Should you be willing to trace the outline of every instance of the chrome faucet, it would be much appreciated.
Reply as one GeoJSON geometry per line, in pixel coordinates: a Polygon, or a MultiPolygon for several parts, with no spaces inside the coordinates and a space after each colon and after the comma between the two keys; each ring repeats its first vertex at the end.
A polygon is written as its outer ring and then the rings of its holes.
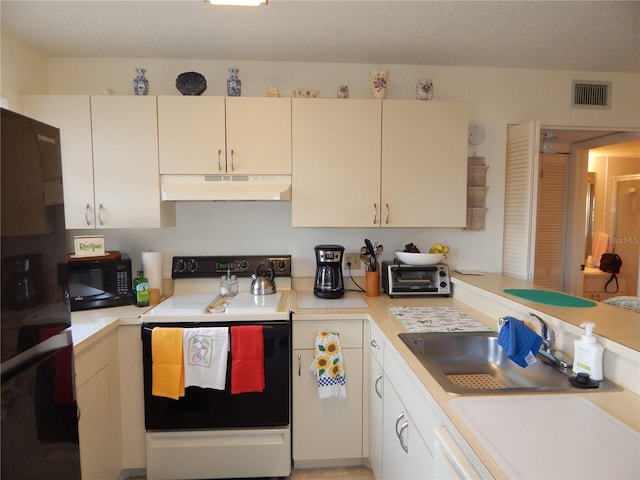
{"type": "Polygon", "coordinates": [[[544,362],[563,372],[568,371],[572,366],[571,360],[562,352],[554,349],[555,339],[555,333],[542,318],[530,311],[530,315],[538,319],[541,327],[542,344],[538,354],[544,362]]]}

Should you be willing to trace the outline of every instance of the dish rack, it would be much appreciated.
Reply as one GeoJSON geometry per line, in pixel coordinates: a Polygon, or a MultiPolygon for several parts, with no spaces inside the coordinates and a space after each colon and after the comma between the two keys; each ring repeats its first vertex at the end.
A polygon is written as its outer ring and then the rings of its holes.
{"type": "Polygon", "coordinates": [[[472,230],[481,231],[485,230],[486,204],[486,193],[488,189],[486,185],[486,178],[488,167],[485,163],[485,157],[474,156],[468,158],[467,193],[467,207],[466,230],[472,230]]]}

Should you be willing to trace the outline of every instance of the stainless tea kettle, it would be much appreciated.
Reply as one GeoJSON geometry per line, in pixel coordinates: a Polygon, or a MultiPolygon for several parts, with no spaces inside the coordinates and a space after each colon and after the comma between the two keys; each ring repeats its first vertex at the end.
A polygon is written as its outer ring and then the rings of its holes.
{"type": "Polygon", "coordinates": [[[251,275],[253,279],[250,289],[251,294],[256,295],[267,295],[276,293],[276,287],[274,281],[275,272],[273,266],[270,262],[263,262],[258,265],[254,274],[251,275]],[[266,266],[266,272],[262,271],[266,266]]]}

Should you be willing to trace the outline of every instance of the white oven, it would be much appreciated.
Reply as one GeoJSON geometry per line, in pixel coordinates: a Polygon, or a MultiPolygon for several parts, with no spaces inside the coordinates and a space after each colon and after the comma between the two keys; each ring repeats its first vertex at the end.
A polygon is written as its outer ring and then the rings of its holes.
{"type": "Polygon", "coordinates": [[[154,480],[272,477],[287,477],[291,471],[291,313],[287,307],[291,272],[291,256],[243,257],[174,257],[172,271],[175,282],[175,294],[142,316],[145,419],[147,450],[147,479],[154,480]],[[222,374],[224,387],[209,388],[198,386],[186,386],[183,396],[175,398],[154,394],[154,375],[161,376],[154,368],[154,349],[164,348],[154,338],[154,330],[157,338],[168,331],[189,338],[196,332],[216,331],[218,335],[228,336],[228,354],[217,353],[219,361],[226,360],[226,368],[222,374]],[[258,388],[239,392],[234,390],[237,372],[234,368],[241,359],[241,342],[247,332],[260,333],[259,367],[263,382],[258,388]],[[270,262],[274,268],[277,293],[258,297],[249,293],[250,276],[262,262],[270,262]],[[238,277],[240,286],[238,296],[218,298],[220,277],[228,273],[238,277]]]}

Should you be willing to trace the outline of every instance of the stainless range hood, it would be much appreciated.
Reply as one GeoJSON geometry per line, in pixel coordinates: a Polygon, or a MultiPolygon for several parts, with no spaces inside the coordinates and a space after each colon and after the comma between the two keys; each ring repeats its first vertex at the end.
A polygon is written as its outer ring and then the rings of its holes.
{"type": "Polygon", "coordinates": [[[161,175],[161,200],[166,201],[291,201],[291,175],[161,175]]]}

